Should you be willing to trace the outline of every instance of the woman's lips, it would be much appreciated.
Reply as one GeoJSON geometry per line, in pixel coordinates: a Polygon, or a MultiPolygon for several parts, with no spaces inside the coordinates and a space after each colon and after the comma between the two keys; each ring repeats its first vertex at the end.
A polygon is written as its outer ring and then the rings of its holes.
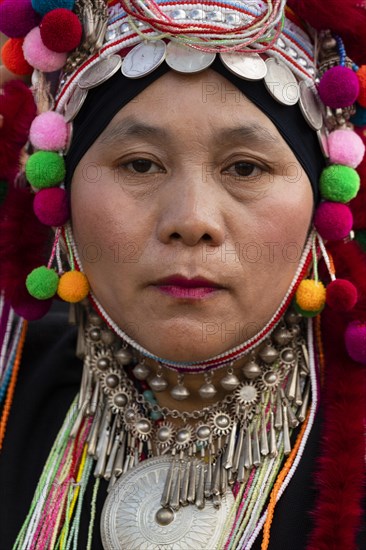
{"type": "Polygon", "coordinates": [[[201,299],[222,289],[223,287],[214,282],[202,277],[195,277],[190,279],[179,275],[173,275],[160,280],[153,285],[160,290],[162,293],[167,294],[173,297],[182,299],[201,299]]]}

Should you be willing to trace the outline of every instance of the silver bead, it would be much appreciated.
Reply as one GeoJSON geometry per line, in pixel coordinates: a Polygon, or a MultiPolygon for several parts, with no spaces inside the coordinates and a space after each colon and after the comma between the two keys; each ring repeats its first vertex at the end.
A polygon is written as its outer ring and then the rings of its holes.
{"type": "Polygon", "coordinates": [[[235,375],[231,372],[229,372],[220,382],[221,386],[227,391],[232,391],[236,389],[239,386],[240,382],[237,376],[235,375]]]}
{"type": "Polygon", "coordinates": [[[171,17],[176,20],[182,19],[186,19],[187,16],[185,11],[182,9],[176,9],[171,12],[171,17]]]}
{"type": "Polygon", "coordinates": [[[201,9],[195,9],[191,11],[188,14],[191,19],[198,20],[204,20],[206,16],[205,12],[201,9]]]}
{"type": "Polygon", "coordinates": [[[146,365],[143,363],[138,363],[133,369],[132,371],[136,379],[141,380],[146,380],[150,374],[151,372],[150,368],[146,365]]]}
{"type": "Polygon", "coordinates": [[[128,400],[126,394],[124,393],[118,393],[113,397],[113,401],[116,406],[119,407],[124,407],[127,403],[128,400]]]}
{"type": "Polygon", "coordinates": [[[206,18],[211,21],[216,22],[223,22],[225,19],[224,14],[221,12],[223,11],[215,10],[213,11],[211,11],[206,14],[206,18]]]}
{"type": "Polygon", "coordinates": [[[298,57],[298,53],[297,52],[294,48],[290,47],[286,48],[287,53],[293,58],[296,59],[298,57]]]}
{"type": "Polygon", "coordinates": [[[155,520],[159,525],[164,526],[168,525],[173,521],[175,517],[175,513],[174,512],[171,508],[161,508],[156,512],[155,516],[155,520]]]}
{"type": "Polygon", "coordinates": [[[119,377],[115,374],[111,374],[107,376],[105,384],[110,388],[113,389],[118,386],[119,382],[119,377]]]}
{"type": "Polygon", "coordinates": [[[160,443],[164,443],[170,439],[172,435],[172,429],[168,426],[163,426],[158,429],[156,436],[159,442],[160,443]]]}
{"type": "Polygon", "coordinates": [[[259,353],[261,360],[267,364],[271,364],[276,361],[279,355],[279,353],[271,344],[267,344],[259,353]]]}
{"type": "Polygon", "coordinates": [[[173,387],[173,388],[170,393],[171,396],[175,399],[181,401],[179,400],[184,400],[188,398],[190,394],[188,390],[184,385],[180,383],[173,387]]]}
{"type": "Polygon", "coordinates": [[[134,426],[136,433],[137,431],[137,436],[143,439],[147,439],[148,434],[149,436],[152,430],[152,426],[151,422],[147,419],[146,418],[142,418],[142,419],[137,420],[134,426]]]}
{"type": "Polygon", "coordinates": [[[239,14],[235,13],[231,13],[226,16],[225,21],[227,24],[236,26],[240,25],[241,21],[239,14]]]}
{"type": "Polygon", "coordinates": [[[252,359],[244,365],[242,369],[242,371],[244,375],[247,379],[255,379],[259,377],[262,373],[261,367],[252,359]]]}
{"type": "Polygon", "coordinates": [[[292,334],[285,328],[279,328],[274,331],[273,336],[274,341],[279,345],[284,345],[288,344],[291,340],[292,338],[292,334]]]}
{"type": "Polygon", "coordinates": [[[267,371],[263,376],[263,380],[266,384],[267,385],[271,386],[277,383],[278,381],[278,377],[275,372],[271,371],[267,371]]]}
{"type": "Polygon", "coordinates": [[[115,358],[119,364],[120,365],[122,366],[127,365],[132,361],[132,354],[127,349],[121,348],[114,353],[115,358]]]}
{"type": "Polygon", "coordinates": [[[283,49],[284,49],[286,45],[283,39],[279,37],[277,40],[276,45],[283,49]]]}
{"type": "Polygon", "coordinates": [[[107,369],[110,365],[110,361],[108,357],[101,357],[97,360],[96,364],[97,368],[101,370],[103,370],[107,369]]]}
{"type": "Polygon", "coordinates": [[[208,383],[205,383],[200,387],[199,392],[200,396],[204,399],[210,399],[214,397],[216,395],[217,391],[215,387],[211,382],[206,382],[208,383]]]}
{"type": "Polygon", "coordinates": [[[196,430],[196,436],[198,440],[202,441],[206,441],[209,439],[211,432],[210,427],[207,425],[200,425],[196,430]]]}
{"type": "Polygon", "coordinates": [[[111,29],[106,31],[105,37],[106,41],[110,41],[114,40],[117,36],[117,30],[115,29],[111,29]]]}
{"type": "Polygon", "coordinates": [[[156,392],[160,392],[166,390],[167,386],[168,388],[168,383],[162,376],[158,374],[148,382],[152,390],[156,392]]]}
{"type": "Polygon", "coordinates": [[[101,339],[104,344],[109,346],[110,345],[114,343],[116,339],[116,335],[115,334],[112,330],[108,329],[105,329],[101,331],[101,339]]]}
{"type": "Polygon", "coordinates": [[[92,325],[100,326],[103,324],[103,320],[97,313],[93,312],[89,314],[89,320],[92,325]]]}
{"type": "Polygon", "coordinates": [[[131,28],[129,24],[125,22],[125,23],[122,24],[120,28],[120,32],[123,34],[128,32],[132,29],[131,28]]]}
{"type": "Polygon", "coordinates": [[[280,355],[281,361],[287,364],[288,364],[292,363],[295,359],[295,355],[293,350],[290,348],[284,348],[286,349],[282,350],[280,355]]]}
{"type": "Polygon", "coordinates": [[[101,332],[99,328],[94,328],[90,330],[89,335],[92,341],[95,342],[100,342],[101,332]]]}
{"type": "Polygon", "coordinates": [[[306,59],[304,58],[299,57],[298,60],[298,61],[303,67],[307,67],[308,64],[306,59]]]}
{"type": "Polygon", "coordinates": [[[285,320],[288,324],[293,325],[297,324],[301,320],[302,316],[294,311],[290,310],[291,311],[287,311],[285,316],[285,320]]]}

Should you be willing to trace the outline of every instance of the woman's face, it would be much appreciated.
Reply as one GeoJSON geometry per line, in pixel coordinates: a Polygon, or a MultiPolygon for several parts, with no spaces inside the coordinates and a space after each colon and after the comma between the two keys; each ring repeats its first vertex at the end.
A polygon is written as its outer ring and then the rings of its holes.
{"type": "Polygon", "coordinates": [[[225,78],[211,70],[199,74],[186,76],[170,72],[153,83],[118,113],[84,156],[75,170],[72,185],[72,220],[75,239],[84,269],[95,295],[113,320],[144,347],[160,357],[181,361],[192,361],[211,357],[239,344],[253,335],[266,324],[280,304],[295,273],[311,221],[313,198],[309,181],[296,158],[271,121],[225,78]]]}

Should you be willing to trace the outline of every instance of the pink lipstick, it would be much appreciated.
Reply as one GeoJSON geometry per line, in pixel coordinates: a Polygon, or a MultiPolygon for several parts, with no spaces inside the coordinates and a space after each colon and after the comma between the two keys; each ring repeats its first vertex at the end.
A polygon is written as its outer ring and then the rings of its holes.
{"type": "Polygon", "coordinates": [[[183,299],[201,299],[214,292],[223,288],[223,287],[214,282],[202,277],[196,277],[189,279],[179,275],[174,275],[164,278],[156,282],[155,285],[160,291],[173,297],[183,299]]]}

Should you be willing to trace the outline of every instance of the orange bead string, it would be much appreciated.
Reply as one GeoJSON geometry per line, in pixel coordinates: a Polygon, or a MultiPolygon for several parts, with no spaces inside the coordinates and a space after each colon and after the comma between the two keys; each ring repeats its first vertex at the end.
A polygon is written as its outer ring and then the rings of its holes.
{"type": "Polygon", "coordinates": [[[325,371],[325,366],[324,349],[321,334],[321,317],[319,314],[315,319],[315,337],[317,350],[317,354],[319,362],[320,373],[320,377],[321,387],[324,383],[325,371]]]}
{"type": "Polygon", "coordinates": [[[296,440],[295,444],[282,469],[278,476],[271,493],[267,513],[267,517],[263,529],[263,537],[261,546],[261,550],[267,550],[269,546],[270,536],[270,531],[275,509],[277,502],[277,496],[280,489],[293,463],[304,435],[306,427],[309,421],[310,411],[308,410],[307,416],[302,426],[299,434],[296,440]]]}
{"type": "Polygon", "coordinates": [[[28,322],[24,320],[21,333],[20,338],[18,345],[13,369],[9,386],[7,392],[6,398],[0,422],[0,451],[2,447],[5,435],[8,420],[14,396],[16,383],[18,376],[20,364],[28,326],[28,322]]]}

